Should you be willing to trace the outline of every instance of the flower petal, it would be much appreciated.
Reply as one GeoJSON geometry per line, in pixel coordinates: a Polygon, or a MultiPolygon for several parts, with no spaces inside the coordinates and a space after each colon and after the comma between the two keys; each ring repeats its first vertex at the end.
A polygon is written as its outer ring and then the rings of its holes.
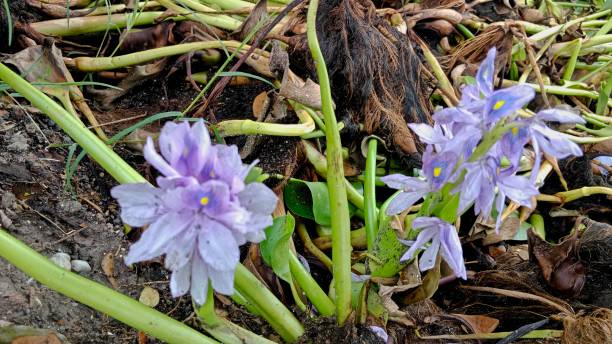
{"type": "Polygon", "coordinates": [[[523,206],[531,207],[531,198],[539,194],[539,192],[530,180],[524,177],[520,176],[513,175],[505,178],[498,184],[499,189],[509,198],[523,206]]]}
{"type": "Polygon", "coordinates": [[[476,75],[476,84],[479,90],[484,96],[488,96],[489,94],[493,92],[493,81],[495,74],[495,66],[496,48],[494,47],[488,51],[486,58],[482,61],[480,66],[476,75]]]}
{"type": "Polygon", "coordinates": [[[533,88],[525,85],[517,85],[511,87],[494,91],[490,97],[487,100],[485,107],[485,117],[488,123],[492,123],[504,117],[511,115],[529,103],[535,96],[535,92],[533,88]]]}
{"type": "Polygon", "coordinates": [[[537,119],[545,121],[552,121],[562,123],[579,123],[583,124],[587,122],[583,118],[575,113],[564,108],[555,108],[551,109],[547,109],[539,111],[535,116],[537,119]]]}
{"type": "Polygon", "coordinates": [[[406,252],[400,259],[402,263],[410,260],[414,258],[416,251],[420,249],[436,235],[437,235],[437,228],[426,228],[420,232],[417,236],[416,240],[414,242],[406,252]]]}
{"type": "Polygon", "coordinates": [[[172,271],[176,270],[189,263],[192,259],[195,247],[197,233],[193,228],[193,223],[190,229],[187,230],[178,235],[172,240],[166,248],[166,254],[164,262],[166,268],[172,271]]]}
{"type": "Polygon", "coordinates": [[[391,174],[380,178],[388,187],[404,191],[413,191],[427,189],[428,187],[428,183],[420,179],[415,177],[411,177],[400,174],[391,174]]]}
{"type": "Polygon", "coordinates": [[[143,151],[145,159],[156,169],[163,175],[167,177],[180,177],[180,173],[176,170],[164,160],[162,156],[155,151],[155,147],[152,138],[148,137],[143,151]]]}
{"type": "Polygon", "coordinates": [[[193,257],[193,260],[191,266],[191,288],[190,293],[192,298],[197,305],[202,305],[206,302],[209,282],[209,278],[208,267],[197,252],[193,257]]]}
{"type": "Polygon", "coordinates": [[[412,206],[416,202],[429,192],[425,190],[418,190],[420,191],[406,192],[400,192],[389,204],[386,211],[387,215],[395,215],[400,213],[412,206]]]}
{"type": "Polygon", "coordinates": [[[240,254],[238,245],[231,231],[226,227],[215,221],[199,222],[200,227],[197,242],[199,254],[202,258],[209,266],[219,270],[233,270],[238,263],[240,254]]]}
{"type": "Polygon", "coordinates": [[[143,226],[152,222],[160,216],[162,211],[160,207],[161,199],[164,193],[162,190],[154,187],[147,183],[138,183],[136,184],[127,184],[115,186],[111,190],[111,194],[118,202],[121,208],[121,218],[123,222],[129,225],[138,227],[143,226]]]}
{"type": "Polygon", "coordinates": [[[445,261],[453,271],[457,277],[465,279],[467,278],[461,243],[454,226],[448,224],[441,229],[440,238],[440,244],[441,248],[440,253],[445,261]]]}
{"type": "Polygon", "coordinates": [[[234,276],[235,270],[218,270],[209,266],[209,276],[213,286],[214,290],[222,294],[227,295],[232,295],[234,292],[234,276]]]}
{"type": "Polygon", "coordinates": [[[272,190],[262,183],[250,183],[237,195],[241,206],[250,212],[263,215],[270,215],[276,207],[278,198],[272,190]]]}
{"type": "Polygon", "coordinates": [[[408,124],[409,128],[418,135],[420,139],[423,143],[432,144],[437,144],[446,142],[447,138],[438,130],[426,124],[420,123],[412,123],[408,124]]]}
{"type": "Polygon", "coordinates": [[[138,262],[152,259],[161,255],[167,246],[168,242],[178,235],[189,226],[193,218],[182,213],[171,212],[163,215],[150,225],[144,232],[139,240],[131,246],[129,251],[125,258],[126,264],[130,265],[138,262]]]}
{"type": "Polygon", "coordinates": [[[182,267],[172,272],[170,282],[170,287],[171,293],[173,297],[178,297],[183,295],[187,293],[190,288],[191,272],[191,264],[187,264],[182,267]]]}
{"type": "Polygon", "coordinates": [[[165,123],[163,128],[161,131],[158,141],[161,154],[170,165],[176,164],[183,154],[185,147],[185,138],[187,138],[189,133],[189,124],[186,122],[175,123],[170,121],[165,123]]]}
{"type": "Polygon", "coordinates": [[[437,235],[432,238],[432,243],[422,254],[419,259],[419,267],[420,271],[425,271],[433,268],[435,265],[438,253],[440,246],[440,239],[438,235],[437,235]]]}

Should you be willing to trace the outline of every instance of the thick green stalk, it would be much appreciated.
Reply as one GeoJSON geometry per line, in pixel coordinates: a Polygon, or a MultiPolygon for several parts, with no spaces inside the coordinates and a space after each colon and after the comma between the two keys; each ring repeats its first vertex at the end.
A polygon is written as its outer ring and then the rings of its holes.
{"type": "Polygon", "coordinates": [[[336,298],[336,314],[338,323],[342,325],[351,313],[351,263],[350,220],[343,167],[342,148],[336,118],[334,112],[329,79],[325,62],[318,42],[316,30],[316,20],[318,4],[318,0],[310,0],[307,17],[307,35],[309,48],[315,62],[321,92],[322,108],[326,129],[327,151],[327,181],[329,193],[331,214],[333,274],[334,278],[336,298]]]}
{"type": "Polygon", "coordinates": [[[220,122],[216,124],[220,135],[224,137],[242,135],[256,135],[254,134],[277,136],[301,136],[312,132],[315,128],[315,124],[313,118],[304,110],[295,110],[300,120],[300,124],[282,124],[274,123],[258,122],[251,120],[228,120],[220,122]]]}
{"type": "Polygon", "coordinates": [[[596,19],[607,15],[612,13],[612,10],[606,10],[597,12],[588,16],[583,17],[571,20],[563,24],[548,28],[533,35],[528,38],[530,44],[534,44],[539,41],[547,38],[551,36],[564,31],[568,28],[572,26],[587,20],[596,19]]]}
{"type": "Polygon", "coordinates": [[[0,62],[0,77],[4,82],[31,102],[33,106],[39,109],[44,113],[59,126],[109,173],[114,178],[121,183],[138,183],[147,182],[144,178],[93,133],[85,128],[75,117],[71,115],[62,107],[0,62]]]}
{"type": "Polygon", "coordinates": [[[376,185],[376,166],[377,144],[377,138],[371,138],[368,143],[368,149],[366,162],[364,188],[364,192],[365,210],[364,208],[365,226],[368,252],[372,252],[373,247],[377,232],[378,225],[376,199],[375,191],[376,185]]]}
{"type": "MultiPolygon", "coordinates": [[[[169,10],[182,15],[191,20],[199,22],[205,25],[210,25],[232,31],[237,29],[242,23],[242,22],[229,16],[216,14],[205,14],[196,12],[176,4],[173,0],[158,0],[156,1],[169,10]]],[[[198,3],[188,0],[189,4],[195,5],[201,10],[205,11],[206,10],[215,12],[214,10],[198,3]]],[[[196,10],[198,9],[192,8],[196,10]]]]}
{"type": "Polygon", "coordinates": [[[234,281],[236,290],[250,302],[251,302],[263,313],[261,314],[280,335],[288,342],[295,342],[304,332],[302,325],[288,309],[253,275],[240,263],[236,268],[234,281]]]}
{"type": "Polygon", "coordinates": [[[65,270],[50,261],[0,228],[0,255],[10,263],[18,268],[44,285],[79,302],[108,315],[132,327],[143,331],[154,337],[169,343],[218,343],[204,335],[156,310],[100,284],[65,270]]]}
{"type": "Polygon", "coordinates": [[[562,79],[568,81],[572,80],[572,78],[575,68],[579,53],[582,47],[582,41],[581,39],[577,39],[573,41],[573,46],[570,57],[566,65],[563,75],[562,79]]]}
{"type": "MultiPolygon", "coordinates": [[[[142,51],[119,56],[109,57],[78,57],[71,60],[75,68],[81,71],[88,72],[111,70],[140,64],[160,58],[177,55],[181,55],[193,51],[208,49],[223,48],[238,48],[241,42],[233,41],[207,41],[205,42],[199,42],[187,43],[152,49],[142,51]]],[[[249,48],[249,45],[244,45],[245,50],[249,48]]]]}
{"type": "MultiPolygon", "coordinates": [[[[597,92],[585,90],[553,85],[544,85],[545,91],[548,94],[560,95],[565,96],[574,96],[585,97],[593,99],[598,99],[599,95],[597,92]]],[[[510,80],[504,79],[502,82],[502,87],[508,87],[513,86],[518,84],[517,82],[510,80]]],[[[521,83],[533,88],[537,92],[541,91],[539,84],[525,83],[521,83]]],[[[612,100],[608,100],[607,104],[612,107],[612,100]]]]}
{"type": "Polygon", "coordinates": [[[333,316],[335,311],[335,305],[325,292],[321,288],[310,274],[306,270],[295,255],[296,254],[291,253],[289,259],[289,265],[292,276],[321,315],[328,317],[333,316]]]}
{"type": "Polygon", "coordinates": [[[94,16],[78,17],[67,19],[57,19],[31,23],[31,28],[40,33],[45,35],[65,37],[70,36],[76,36],[89,33],[102,32],[108,29],[121,29],[126,27],[128,22],[134,20],[130,23],[134,26],[147,25],[153,24],[155,20],[161,16],[164,12],[154,11],[152,12],[143,12],[135,17],[131,14],[124,13],[120,14],[94,16]]]}

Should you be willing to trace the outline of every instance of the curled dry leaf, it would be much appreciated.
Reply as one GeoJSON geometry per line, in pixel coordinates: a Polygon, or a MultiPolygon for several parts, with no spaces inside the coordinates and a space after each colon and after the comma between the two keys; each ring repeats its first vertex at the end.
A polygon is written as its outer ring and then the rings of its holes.
{"type": "Polygon", "coordinates": [[[577,232],[567,238],[558,245],[553,245],[542,239],[530,229],[528,232],[530,258],[536,261],[540,267],[544,278],[551,287],[563,293],[574,297],[580,294],[585,282],[585,267],[578,255],[577,242],[577,232]]]}
{"type": "Polygon", "coordinates": [[[499,324],[499,320],[495,318],[490,317],[483,315],[452,314],[447,315],[456,318],[460,320],[468,326],[469,326],[473,333],[477,334],[482,333],[492,333],[496,329],[499,324]]]}
{"type": "Polygon", "coordinates": [[[102,269],[104,273],[114,289],[117,289],[118,287],[117,281],[114,277],[114,256],[112,252],[108,252],[103,258],[101,264],[102,269]]]}

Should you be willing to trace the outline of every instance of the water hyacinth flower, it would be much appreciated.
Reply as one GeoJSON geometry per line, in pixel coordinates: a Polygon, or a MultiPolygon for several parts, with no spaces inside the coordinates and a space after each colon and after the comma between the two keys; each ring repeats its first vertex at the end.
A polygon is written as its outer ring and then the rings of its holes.
{"type": "Polygon", "coordinates": [[[454,153],[449,151],[439,154],[433,154],[431,146],[429,145],[423,155],[423,171],[426,181],[416,177],[409,177],[399,174],[394,174],[382,177],[381,179],[388,187],[400,190],[402,191],[392,200],[387,208],[387,214],[392,215],[398,214],[411,206],[430,192],[439,190],[449,179],[452,175],[455,166],[457,162],[457,157],[454,153]]]}
{"type": "Polygon", "coordinates": [[[262,183],[245,184],[245,179],[251,167],[242,163],[236,146],[211,145],[209,134],[202,120],[191,126],[186,122],[176,123],[169,122],[163,127],[159,139],[160,155],[156,150],[152,139],[148,137],[144,150],[145,159],[162,174],[157,179],[158,188],[146,183],[120,185],[113,188],[111,193],[121,207],[121,218],[127,224],[133,226],[149,225],[138,241],[132,245],[125,259],[126,264],[132,264],[165,255],[165,267],[171,271],[170,289],[174,297],[184,295],[189,291],[196,304],[203,304],[206,300],[209,281],[215,291],[228,295],[233,294],[234,270],[239,261],[239,246],[247,242],[259,242],[265,238],[264,229],[272,224],[271,213],[276,206],[277,196],[262,183]]]}
{"type": "Polygon", "coordinates": [[[454,273],[456,277],[465,279],[467,278],[462,249],[459,237],[454,226],[436,217],[418,217],[412,221],[412,227],[416,229],[421,229],[416,239],[411,245],[407,252],[400,258],[401,262],[407,261],[413,258],[414,254],[426,244],[431,241],[431,245],[425,249],[419,260],[419,270],[424,271],[434,268],[438,252],[454,273]]]}
{"type": "MultiPolygon", "coordinates": [[[[571,156],[582,156],[582,151],[578,145],[570,140],[566,135],[550,128],[546,125],[545,121],[564,123],[587,123],[583,118],[564,108],[555,108],[538,111],[534,117],[518,121],[524,126],[515,128],[501,138],[500,144],[501,150],[509,159],[512,163],[517,165],[520,158],[520,153],[527,142],[530,142],[535,154],[535,158],[533,170],[537,172],[541,163],[541,152],[545,153],[557,159],[562,159],[571,156]]],[[[535,177],[537,173],[532,173],[532,181],[535,177]]]]}

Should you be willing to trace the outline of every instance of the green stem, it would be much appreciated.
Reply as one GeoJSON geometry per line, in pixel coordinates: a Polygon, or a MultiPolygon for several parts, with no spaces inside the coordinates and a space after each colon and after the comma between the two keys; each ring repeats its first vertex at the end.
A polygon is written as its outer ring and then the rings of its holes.
{"type": "Polygon", "coordinates": [[[196,308],[194,304],[195,311],[201,321],[201,326],[211,335],[222,343],[227,344],[240,344],[244,343],[261,344],[273,344],[275,343],[254,333],[239,326],[224,318],[219,317],[215,312],[214,303],[214,291],[212,285],[209,283],[206,303],[198,308],[196,308]]]}
{"type": "Polygon", "coordinates": [[[598,12],[591,15],[575,19],[567,22],[563,24],[548,28],[533,35],[528,38],[530,44],[534,44],[539,41],[561,32],[572,26],[587,20],[595,19],[611,14],[612,10],[606,10],[598,12]]]}
{"type": "MultiPolygon", "coordinates": [[[[81,71],[88,72],[111,70],[144,63],[160,58],[177,55],[181,55],[193,51],[228,47],[231,48],[239,48],[241,42],[233,41],[207,41],[205,42],[197,42],[181,44],[147,50],[114,57],[78,57],[72,60],[75,68],[81,71]]],[[[245,50],[250,46],[244,45],[245,50]]]]}
{"type": "Polygon", "coordinates": [[[297,227],[297,232],[304,245],[304,248],[314,256],[330,271],[332,271],[333,265],[331,259],[313,243],[310,237],[304,224],[298,222],[297,227]]]}
{"type": "MultiPolygon", "coordinates": [[[[482,333],[462,335],[448,335],[426,336],[419,336],[420,339],[429,340],[444,340],[444,339],[456,341],[471,340],[475,340],[480,339],[484,340],[501,339],[506,338],[514,332],[495,332],[493,333],[482,333]]],[[[521,339],[540,339],[559,338],[563,336],[564,330],[534,330],[522,336],[521,339]]]]}
{"type": "MultiPolygon", "coordinates": [[[[545,85],[545,93],[550,94],[568,96],[575,96],[586,97],[592,99],[598,99],[599,95],[597,92],[571,88],[561,86],[551,85],[545,85]]],[[[510,80],[503,79],[502,83],[502,87],[508,87],[519,84],[517,82],[510,80]]],[[[536,84],[526,83],[521,84],[531,87],[538,92],[540,92],[540,86],[536,84]]],[[[612,107],[612,100],[608,100],[607,104],[612,107]]]]}
{"type": "Polygon", "coordinates": [[[228,120],[216,124],[219,130],[219,134],[224,137],[242,135],[253,135],[255,134],[277,136],[301,136],[310,133],[315,130],[315,125],[314,121],[308,113],[304,110],[295,110],[300,120],[301,124],[280,124],[274,123],[258,122],[251,120],[228,120]]]}
{"type": "Polygon", "coordinates": [[[351,313],[351,255],[350,234],[350,220],[344,174],[341,142],[333,107],[330,85],[325,61],[318,42],[316,30],[316,20],[318,4],[318,0],[311,0],[308,7],[307,20],[307,31],[308,45],[316,66],[316,70],[320,85],[322,104],[322,110],[326,127],[327,157],[328,166],[327,175],[330,203],[330,209],[334,209],[331,215],[332,241],[332,253],[334,285],[336,297],[336,314],[338,323],[342,325],[351,313]]]}
{"type": "Polygon", "coordinates": [[[367,247],[369,252],[372,252],[373,247],[376,236],[378,219],[377,218],[377,214],[378,210],[376,204],[376,196],[375,192],[376,184],[376,165],[377,143],[377,138],[371,138],[368,143],[368,151],[366,161],[364,189],[364,195],[365,207],[364,211],[365,223],[365,228],[367,240],[367,247]]]}
{"type": "Polygon", "coordinates": [[[594,187],[584,187],[577,189],[557,193],[553,195],[561,199],[563,203],[567,203],[581,198],[590,196],[598,194],[609,195],[607,196],[612,196],[612,188],[606,187],[592,186],[594,187]]]}
{"type": "Polygon", "coordinates": [[[609,73],[608,77],[606,81],[601,83],[600,88],[601,88],[599,94],[598,100],[596,106],[596,114],[600,116],[606,115],[606,110],[607,106],[610,102],[610,95],[612,92],[612,73],[609,73]]]}
{"type": "Polygon", "coordinates": [[[18,268],[44,285],[79,302],[108,315],[132,327],[143,331],[154,337],[169,343],[215,343],[217,342],[194,330],[181,322],[177,321],[158,311],[107,287],[61,268],[0,228],[0,255],[10,263],[18,268]]]}
{"type": "MultiPolygon", "coordinates": [[[[30,27],[36,31],[45,35],[65,37],[70,36],[76,36],[89,33],[103,32],[109,29],[121,29],[126,27],[129,21],[133,26],[148,25],[153,24],[164,12],[154,11],[152,12],[142,12],[135,18],[130,14],[123,13],[119,14],[94,16],[78,17],[67,19],[57,19],[31,23],[30,27]],[[132,22],[129,20],[135,20],[132,22]]],[[[174,20],[184,20],[185,18],[178,17],[174,20]]]]}
{"type": "Polygon", "coordinates": [[[235,287],[248,301],[253,303],[261,312],[261,314],[280,335],[288,342],[295,342],[305,331],[300,323],[295,317],[259,280],[246,269],[243,265],[239,264],[236,269],[235,274],[235,287]]]}
{"type": "MultiPolygon", "coordinates": [[[[180,14],[189,19],[206,25],[210,25],[232,31],[238,29],[242,23],[242,22],[229,16],[213,14],[204,14],[196,12],[178,5],[171,0],[157,0],[157,2],[175,13],[180,14]]],[[[185,2],[198,8],[194,8],[194,10],[207,11],[213,12],[215,10],[191,0],[181,0],[181,2],[185,2]]]]}
{"type": "Polygon", "coordinates": [[[255,4],[247,1],[237,0],[200,0],[200,1],[210,5],[215,5],[224,10],[231,10],[243,8],[248,8],[252,9],[255,5],[255,4]]]}
{"type": "Polygon", "coordinates": [[[579,53],[582,47],[582,41],[581,39],[577,39],[573,41],[574,45],[569,59],[566,65],[563,75],[563,80],[568,80],[566,81],[572,80],[572,78],[575,68],[579,53]]]}
{"type": "MultiPolygon", "coordinates": [[[[313,145],[306,141],[302,141],[302,145],[304,148],[304,152],[306,156],[309,161],[314,167],[316,172],[322,177],[327,178],[327,162],[326,157],[319,152],[313,145]]],[[[347,194],[348,200],[360,210],[364,210],[364,197],[353,186],[348,180],[344,179],[345,186],[347,194]]]]}
{"type": "Polygon", "coordinates": [[[296,254],[291,253],[289,259],[289,264],[291,273],[308,298],[313,304],[320,314],[327,317],[334,316],[335,305],[325,292],[321,288],[310,274],[306,270],[295,255],[296,254]]]}
{"type": "Polygon", "coordinates": [[[465,26],[461,24],[456,24],[456,28],[468,39],[471,39],[475,37],[473,33],[465,26]]]}
{"type": "Polygon", "coordinates": [[[107,171],[114,178],[121,183],[142,183],[147,181],[144,178],[93,133],[85,128],[82,123],[69,113],[62,107],[0,62],[0,77],[4,82],[31,102],[33,106],[39,109],[44,113],[60,127],[107,171]]]}

